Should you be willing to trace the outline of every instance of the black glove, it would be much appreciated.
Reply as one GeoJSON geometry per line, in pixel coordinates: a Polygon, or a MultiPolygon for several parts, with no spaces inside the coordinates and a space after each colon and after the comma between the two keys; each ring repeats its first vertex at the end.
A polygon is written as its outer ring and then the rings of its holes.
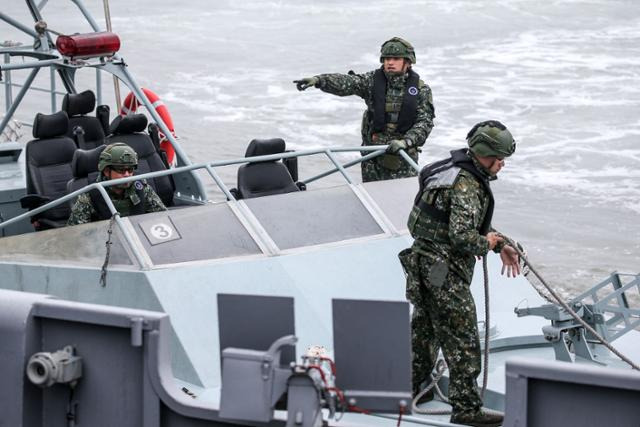
{"type": "Polygon", "coordinates": [[[295,83],[297,88],[299,91],[303,91],[310,87],[315,87],[319,82],[319,78],[315,77],[312,77],[308,78],[303,78],[299,80],[294,80],[293,83],[295,83]]]}

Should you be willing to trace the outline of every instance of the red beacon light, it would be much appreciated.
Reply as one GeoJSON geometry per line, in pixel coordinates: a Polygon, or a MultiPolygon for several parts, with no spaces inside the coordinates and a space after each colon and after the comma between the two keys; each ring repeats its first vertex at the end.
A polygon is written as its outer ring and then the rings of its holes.
{"type": "Polygon", "coordinates": [[[64,56],[72,58],[89,58],[96,57],[111,56],[117,52],[120,48],[120,39],[115,33],[109,32],[97,32],[93,33],[68,35],[59,35],[56,41],[56,49],[64,56]]]}

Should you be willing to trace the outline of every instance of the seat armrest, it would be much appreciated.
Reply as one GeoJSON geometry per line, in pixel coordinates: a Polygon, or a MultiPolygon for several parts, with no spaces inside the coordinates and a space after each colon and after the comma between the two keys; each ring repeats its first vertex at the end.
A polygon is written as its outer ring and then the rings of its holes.
{"type": "Polygon", "coordinates": [[[236,200],[239,200],[243,198],[241,193],[240,192],[237,188],[231,188],[229,191],[233,196],[236,200]]]}
{"type": "Polygon", "coordinates": [[[29,194],[24,196],[20,200],[21,207],[24,209],[33,210],[53,200],[49,197],[43,196],[36,194],[29,194]]]}

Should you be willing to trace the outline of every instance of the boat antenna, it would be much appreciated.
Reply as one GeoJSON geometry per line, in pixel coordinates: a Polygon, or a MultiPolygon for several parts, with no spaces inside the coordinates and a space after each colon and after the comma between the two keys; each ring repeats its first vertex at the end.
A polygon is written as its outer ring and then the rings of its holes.
{"type": "MultiPolygon", "coordinates": [[[[121,111],[121,99],[119,81],[117,77],[113,74],[114,87],[114,91],[117,111],[121,111]]],[[[109,0],[103,0],[103,4],[107,31],[112,32],[111,17],[110,15],[109,0]]]]}

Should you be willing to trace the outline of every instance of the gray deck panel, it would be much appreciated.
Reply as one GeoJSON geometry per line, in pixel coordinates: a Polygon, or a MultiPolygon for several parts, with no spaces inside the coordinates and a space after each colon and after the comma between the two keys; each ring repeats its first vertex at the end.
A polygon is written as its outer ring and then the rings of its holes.
{"type": "Polygon", "coordinates": [[[362,185],[398,231],[407,231],[407,220],[412,207],[415,196],[418,190],[418,177],[414,177],[395,180],[378,181],[363,183],[362,185]]]}
{"type": "Polygon", "coordinates": [[[260,249],[226,203],[173,210],[144,215],[128,217],[137,233],[139,238],[154,264],[167,264],[257,254],[261,253],[260,249]],[[154,220],[159,224],[172,225],[180,238],[159,242],[148,237],[149,232],[148,228],[154,225],[154,220]]]}
{"type": "Polygon", "coordinates": [[[286,249],[327,243],[379,234],[383,231],[350,188],[347,185],[302,192],[244,200],[247,205],[276,244],[281,249],[286,249]]]}

